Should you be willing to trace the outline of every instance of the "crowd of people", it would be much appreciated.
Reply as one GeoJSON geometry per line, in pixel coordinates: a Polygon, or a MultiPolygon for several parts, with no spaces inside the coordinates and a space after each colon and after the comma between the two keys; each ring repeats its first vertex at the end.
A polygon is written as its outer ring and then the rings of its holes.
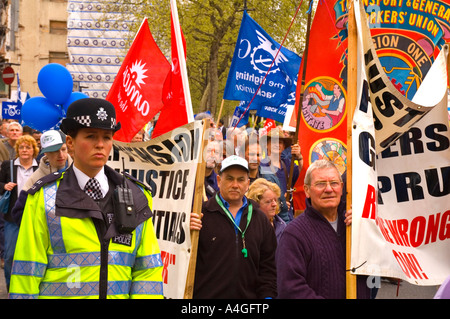
{"type": "MultiPolygon", "coordinates": [[[[125,179],[107,165],[114,134],[121,126],[116,122],[114,106],[104,100],[87,98],[71,104],[59,130],[26,133],[18,122],[5,124],[5,137],[0,143],[1,166],[0,173],[0,192],[12,191],[10,207],[2,217],[2,258],[10,298],[163,298],[161,256],[151,220],[151,193],[143,184],[129,176],[125,179]],[[77,265],[77,282],[71,282],[68,268],[77,265]]],[[[212,124],[205,153],[206,165],[202,212],[191,213],[191,229],[199,232],[199,237],[193,298],[234,298],[345,298],[345,226],[351,223],[351,212],[346,212],[343,200],[344,182],[338,170],[331,162],[319,160],[310,165],[305,176],[306,210],[296,218],[290,194],[304,164],[300,147],[290,134],[278,128],[262,133],[252,129],[225,129],[223,121],[215,124],[209,114],[198,114],[196,120],[208,117],[212,124]],[[292,160],[293,175],[289,176],[292,160]]],[[[358,277],[358,298],[369,298],[371,293],[363,277],[358,277]]],[[[150,140],[153,122],[137,134],[132,142],[150,140]]]]}

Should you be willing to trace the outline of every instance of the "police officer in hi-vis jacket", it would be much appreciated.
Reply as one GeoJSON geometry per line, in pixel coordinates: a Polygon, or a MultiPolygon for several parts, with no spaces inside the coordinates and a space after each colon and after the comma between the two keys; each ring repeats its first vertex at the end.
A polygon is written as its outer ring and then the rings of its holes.
{"type": "Polygon", "coordinates": [[[119,174],[106,165],[113,143],[113,135],[120,127],[112,104],[103,99],[85,98],[73,102],[69,107],[60,128],[67,135],[66,142],[74,163],[63,173],[56,172],[40,179],[29,189],[23,212],[15,254],[9,294],[10,298],[163,298],[162,265],[159,247],[152,224],[152,199],[150,191],[137,181],[119,174]]]}

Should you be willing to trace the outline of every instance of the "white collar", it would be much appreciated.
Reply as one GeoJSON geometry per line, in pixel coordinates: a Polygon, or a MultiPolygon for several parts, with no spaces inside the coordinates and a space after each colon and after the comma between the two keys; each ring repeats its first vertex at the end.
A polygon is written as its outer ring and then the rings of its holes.
{"type": "MultiPolygon", "coordinates": [[[[101,189],[103,196],[104,198],[109,190],[109,187],[108,180],[104,172],[104,167],[102,167],[102,168],[99,172],[94,178],[96,178],[100,184],[101,189]]],[[[79,169],[74,164],[73,166],[73,170],[77,179],[79,185],[82,190],[84,190],[84,188],[90,177],[88,176],[79,169]]]]}
{"type": "MultiPolygon", "coordinates": [[[[20,162],[20,158],[18,157],[13,161],[13,165],[20,166],[22,166],[23,167],[21,163],[20,162]]],[[[32,164],[32,166],[37,166],[39,165],[35,159],[33,159],[32,164]]]]}

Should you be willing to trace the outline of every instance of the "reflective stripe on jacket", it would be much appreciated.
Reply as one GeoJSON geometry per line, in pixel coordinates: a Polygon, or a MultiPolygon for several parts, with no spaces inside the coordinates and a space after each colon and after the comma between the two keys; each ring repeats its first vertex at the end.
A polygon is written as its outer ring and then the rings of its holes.
{"type": "MultiPolygon", "coordinates": [[[[151,218],[144,221],[129,235],[117,235],[104,242],[100,241],[93,218],[81,218],[55,215],[55,199],[62,178],[45,185],[34,193],[28,195],[24,211],[15,253],[10,290],[10,298],[100,298],[103,284],[107,298],[163,298],[162,269],[162,261],[151,218]]],[[[151,194],[144,189],[145,196],[151,205],[151,194]]],[[[136,186],[135,190],[141,191],[136,186]]]]}

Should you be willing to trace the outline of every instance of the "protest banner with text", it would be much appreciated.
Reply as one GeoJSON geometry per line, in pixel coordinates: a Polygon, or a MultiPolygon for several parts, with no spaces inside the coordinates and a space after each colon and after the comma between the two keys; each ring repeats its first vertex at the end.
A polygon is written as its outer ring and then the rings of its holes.
{"type": "Polygon", "coordinates": [[[416,285],[439,285],[447,278],[450,268],[450,258],[447,253],[450,247],[450,134],[447,116],[447,83],[446,64],[448,47],[444,46],[411,101],[396,89],[383,70],[374,49],[363,10],[359,11],[359,2],[355,1],[355,15],[357,19],[360,50],[358,85],[359,104],[353,119],[353,182],[352,265],[357,274],[362,274],[403,279],[416,285]]]}

